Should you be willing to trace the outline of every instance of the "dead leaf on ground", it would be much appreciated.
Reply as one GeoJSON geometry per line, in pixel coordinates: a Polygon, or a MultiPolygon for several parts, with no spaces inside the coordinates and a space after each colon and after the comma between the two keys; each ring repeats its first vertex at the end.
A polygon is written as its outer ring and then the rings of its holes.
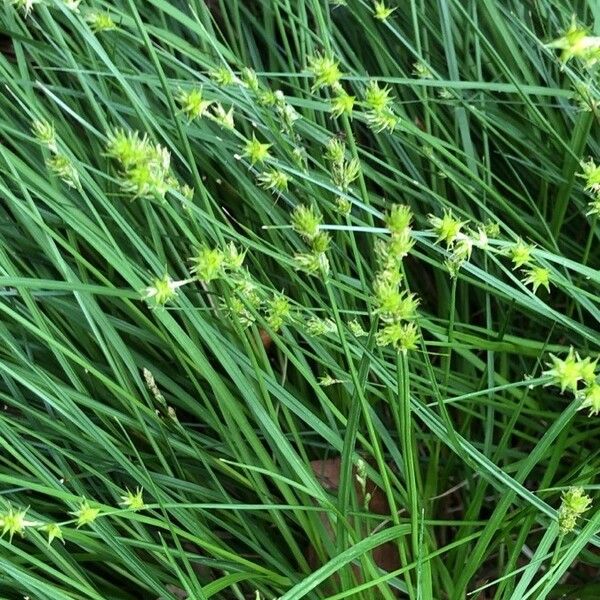
{"type": "MultiPolygon", "coordinates": [[[[333,494],[338,491],[340,480],[341,458],[328,459],[311,461],[310,465],[317,478],[325,490],[333,494]]],[[[392,541],[374,549],[372,553],[374,562],[381,568],[387,571],[392,571],[398,569],[400,565],[397,547],[392,541]]],[[[389,505],[383,491],[370,480],[367,480],[366,491],[372,495],[367,509],[375,515],[390,515],[389,505]]],[[[356,468],[353,466],[353,476],[354,486],[358,502],[362,505],[365,499],[359,484],[356,480],[356,468]]],[[[335,535],[327,517],[322,514],[321,519],[331,538],[331,542],[335,540],[335,535]]],[[[315,549],[311,546],[308,551],[308,558],[311,566],[316,566],[317,559],[315,549]]],[[[366,530],[365,536],[369,534],[366,530]]]]}

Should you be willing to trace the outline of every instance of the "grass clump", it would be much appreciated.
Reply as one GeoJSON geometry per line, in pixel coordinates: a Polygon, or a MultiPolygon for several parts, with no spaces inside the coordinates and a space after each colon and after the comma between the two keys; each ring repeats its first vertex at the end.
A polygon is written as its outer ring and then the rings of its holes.
{"type": "Polygon", "coordinates": [[[405,2],[251,0],[173,2],[18,0],[2,6],[0,136],[0,596],[41,600],[224,599],[433,599],[596,598],[600,517],[597,507],[600,314],[598,87],[598,11],[590,4],[559,1],[405,2]]]}

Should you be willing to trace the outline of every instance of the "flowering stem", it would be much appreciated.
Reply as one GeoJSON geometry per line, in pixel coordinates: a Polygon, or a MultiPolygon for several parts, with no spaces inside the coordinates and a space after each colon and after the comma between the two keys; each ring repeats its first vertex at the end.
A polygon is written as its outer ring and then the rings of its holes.
{"type": "Polygon", "coordinates": [[[452,344],[454,336],[455,311],[456,307],[457,277],[452,277],[452,285],[450,303],[448,323],[448,332],[447,336],[448,350],[444,360],[444,387],[447,387],[449,379],[450,368],[452,355],[452,344]]]}
{"type": "Polygon", "coordinates": [[[419,494],[416,470],[414,437],[413,435],[412,414],[410,402],[410,377],[407,352],[398,352],[396,365],[397,371],[397,401],[393,411],[396,422],[404,464],[404,473],[407,491],[411,526],[411,534],[413,561],[417,561],[420,554],[419,531],[419,494]]]}
{"type": "MultiPolygon", "coordinates": [[[[195,185],[199,191],[207,212],[213,219],[215,215],[212,204],[197,167],[196,161],[190,145],[189,139],[181,123],[181,119],[177,118],[177,109],[165,76],[164,71],[158,58],[156,52],[134,2],[129,0],[129,5],[131,9],[133,17],[153,63],[160,81],[162,87],[180,139],[183,144],[188,164],[193,176],[195,185]]],[[[221,243],[224,243],[221,231],[217,228],[215,232],[218,239],[221,243]]]]}
{"type": "MultiPolygon", "coordinates": [[[[341,457],[338,492],[338,509],[341,514],[347,514],[350,501],[351,490],[354,482],[354,475],[355,471],[352,458],[355,453],[356,441],[360,423],[361,405],[356,399],[356,391],[353,395],[347,420],[341,457]]],[[[366,345],[366,350],[360,361],[358,375],[361,383],[360,390],[367,381],[370,365],[370,359],[375,343],[375,334],[377,330],[377,319],[374,318],[366,345]]],[[[348,532],[343,528],[344,522],[339,519],[336,536],[336,541],[338,545],[338,551],[343,551],[347,546],[348,532]]],[[[369,530],[370,524],[369,519],[365,519],[365,527],[369,530]]]]}
{"type": "MultiPolygon", "coordinates": [[[[353,158],[359,162],[358,151],[350,121],[347,115],[343,113],[342,121],[351,153],[353,158]]],[[[363,270],[361,257],[358,249],[354,232],[352,230],[350,237],[351,243],[355,257],[357,272],[363,285],[367,285],[363,270]]],[[[370,206],[369,197],[362,168],[358,169],[358,178],[361,196],[362,200],[366,206],[370,206]]],[[[370,212],[366,214],[367,225],[374,226],[373,216],[370,212]]],[[[349,228],[351,225],[351,218],[348,214],[346,221],[349,228]]],[[[367,243],[371,243],[369,235],[367,243]]]]}
{"type": "Polygon", "coordinates": [[[557,196],[554,203],[554,209],[552,217],[551,230],[554,238],[557,240],[564,221],[577,171],[580,164],[580,159],[585,148],[590,130],[596,115],[592,112],[583,112],[576,121],[569,149],[564,162],[562,175],[564,182],[559,189],[557,196]]]}
{"type": "Polygon", "coordinates": [[[596,229],[598,222],[598,214],[594,214],[590,227],[590,229],[582,259],[582,265],[587,265],[588,260],[591,249],[592,243],[596,234],[596,229]]]}
{"type": "MultiPolygon", "coordinates": [[[[386,463],[380,445],[380,438],[375,429],[371,415],[371,408],[366,398],[360,376],[357,371],[345,336],[337,302],[331,285],[327,280],[326,287],[338,333],[353,385],[360,403],[369,439],[371,443],[374,457],[382,480],[382,485],[390,510],[392,520],[395,526],[400,524],[398,507],[393,493],[386,463]]],[[[399,553],[401,557],[405,556],[405,552],[403,538],[398,538],[397,543],[399,553]]],[[[407,587],[410,593],[412,587],[409,571],[405,575],[407,587]]],[[[382,587],[388,597],[391,591],[386,587],[382,587]]]]}
{"type": "Polygon", "coordinates": [[[551,566],[554,566],[558,561],[562,544],[564,537],[564,535],[559,535],[553,553],[551,561],[551,566]]]}
{"type": "MultiPolygon", "coordinates": [[[[350,244],[354,255],[357,274],[359,278],[362,285],[366,287],[367,280],[365,277],[362,261],[362,257],[359,251],[354,232],[351,232],[349,237],[350,239],[350,244]]],[[[346,215],[346,222],[348,226],[351,226],[351,219],[350,215],[346,215]]]]}
{"type": "MultiPolygon", "coordinates": [[[[356,160],[360,161],[354,135],[348,116],[344,113],[342,116],[342,121],[352,156],[356,160]]],[[[358,172],[358,178],[362,201],[368,206],[370,205],[369,197],[362,168],[358,172]]],[[[373,226],[373,215],[368,212],[366,216],[367,220],[367,224],[373,226]]]]}

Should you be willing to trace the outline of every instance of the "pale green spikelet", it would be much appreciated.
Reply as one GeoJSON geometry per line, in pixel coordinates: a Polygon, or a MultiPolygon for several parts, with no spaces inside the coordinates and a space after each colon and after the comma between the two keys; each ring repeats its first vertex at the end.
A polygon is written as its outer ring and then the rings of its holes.
{"type": "Polygon", "coordinates": [[[368,332],[364,330],[362,326],[357,319],[354,319],[347,324],[350,330],[355,337],[363,337],[368,335],[368,332]]]}
{"type": "Polygon", "coordinates": [[[244,86],[248,88],[254,92],[258,92],[260,86],[257,74],[252,68],[248,67],[243,67],[241,74],[241,80],[244,86]]]}
{"type": "Polygon", "coordinates": [[[416,349],[420,338],[418,329],[414,322],[403,323],[399,322],[393,322],[382,328],[376,335],[376,341],[379,346],[391,346],[399,352],[405,353],[412,350],[416,349]]]}
{"type": "Polygon", "coordinates": [[[212,105],[212,112],[208,113],[211,118],[215,122],[224,129],[231,130],[235,129],[234,115],[234,111],[233,106],[228,110],[225,109],[222,104],[217,102],[212,105]]]}
{"type": "Polygon", "coordinates": [[[444,242],[448,247],[452,246],[461,232],[462,227],[467,223],[456,219],[450,210],[444,210],[443,216],[441,218],[434,215],[429,215],[428,219],[433,230],[437,237],[436,242],[444,242]]]}
{"type": "Polygon", "coordinates": [[[384,2],[379,0],[374,0],[373,14],[376,19],[385,22],[392,14],[396,9],[396,7],[391,8],[391,7],[386,6],[384,2]]]}
{"type": "Polygon", "coordinates": [[[330,271],[330,263],[325,253],[310,252],[308,253],[299,253],[294,255],[295,269],[305,272],[312,275],[316,275],[319,274],[324,277],[327,277],[330,271]]]}
{"type": "Polygon", "coordinates": [[[262,163],[270,157],[269,149],[273,144],[260,142],[253,133],[251,138],[248,139],[244,147],[244,157],[245,155],[253,166],[258,163],[262,163]]]}
{"type": "Polygon", "coordinates": [[[416,61],[418,62],[413,63],[412,74],[416,77],[420,79],[433,79],[433,74],[431,70],[428,65],[420,61],[416,61]]]}
{"type": "Polygon", "coordinates": [[[285,322],[289,319],[291,312],[290,304],[288,298],[281,294],[274,294],[267,304],[267,311],[266,322],[273,331],[279,331],[285,322]]]}
{"type": "Polygon", "coordinates": [[[347,198],[343,196],[337,196],[335,200],[335,208],[338,213],[343,216],[346,216],[350,214],[352,209],[352,205],[351,201],[347,198]]]}
{"type": "Polygon", "coordinates": [[[587,364],[583,361],[575,350],[571,347],[566,357],[562,359],[550,353],[551,363],[546,364],[551,368],[543,372],[543,374],[552,378],[552,383],[559,386],[562,392],[569,390],[576,394],[578,387],[578,383],[583,380],[587,370],[587,364]],[[582,364],[584,364],[584,368],[582,370],[582,364]]]}
{"type": "Polygon", "coordinates": [[[407,229],[410,229],[413,217],[412,209],[407,205],[393,204],[385,217],[385,221],[392,236],[396,236],[404,234],[407,229]]]}
{"type": "Polygon", "coordinates": [[[380,87],[376,80],[374,80],[369,82],[365,92],[365,104],[368,109],[375,112],[382,112],[389,109],[393,100],[391,96],[391,88],[388,86],[380,87]]]}
{"type": "Polygon", "coordinates": [[[338,118],[344,115],[348,117],[352,117],[354,106],[356,101],[356,97],[349,94],[344,90],[340,87],[330,101],[331,113],[334,118],[338,118]]]}
{"type": "Polygon", "coordinates": [[[323,87],[328,87],[337,88],[341,79],[342,74],[339,68],[339,62],[334,59],[332,55],[324,55],[318,53],[308,58],[308,70],[312,73],[315,80],[313,86],[313,91],[323,87]]]}
{"type": "Polygon", "coordinates": [[[209,72],[209,76],[217,85],[222,87],[229,86],[234,84],[239,83],[239,79],[238,79],[230,68],[225,66],[221,66],[214,69],[209,72]]]}
{"type": "Polygon", "coordinates": [[[551,278],[549,269],[538,265],[534,265],[524,270],[525,277],[522,280],[523,284],[532,286],[533,293],[536,293],[539,287],[544,287],[550,293],[550,284],[551,278]]]}
{"type": "Polygon", "coordinates": [[[115,30],[117,27],[109,12],[105,11],[93,11],[85,14],[85,20],[89,25],[93,33],[100,33],[115,30]]]}
{"type": "Polygon", "coordinates": [[[56,141],[56,136],[54,124],[44,120],[35,119],[32,124],[32,132],[38,142],[42,145],[47,147],[52,153],[57,153],[58,149],[56,141]]]}
{"type": "Polygon", "coordinates": [[[76,525],[78,529],[83,526],[92,524],[97,518],[100,514],[100,508],[91,507],[88,501],[84,499],[80,503],[78,510],[69,513],[76,517],[76,525]]]}
{"type": "Polygon", "coordinates": [[[213,101],[207,100],[204,97],[202,88],[196,88],[189,91],[181,90],[177,93],[176,100],[182,113],[187,117],[188,121],[192,121],[203,117],[207,115],[209,109],[213,103],[213,101]]]}
{"type": "Polygon", "coordinates": [[[578,175],[585,180],[585,184],[584,189],[596,195],[600,194],[600,166],[596,165],[592,158],[587,161],[581,163],[582,173],[578,175]]]}
{"type": "Polygon", "coordinates": [[[50,546],[55,539],[59,540],[64,544],[65,542],[63,536],[61,527],[56,523],[50,523],[41,527],[40,530],[46,533],[48,537],[47,542],[50,546]]]}
{"type": "Polygon", "coordinates": [[[561,535],[565,535],[571,532],[575,529],[577,522],[582,514],[586,512],[591,507],[592,499],[587,495],[582,487],[572,487],[563,492],[561,505],[558,511],[558,522],[561,535]]]}
{"type": "Polygon", "coordinates": [[[326,232],[320,232],[312,239],[311,244],[313,251],[318,254],[323,254],[329,250],[331,242],[331,236],[326,232]]]}
{"type": "Polygon", "coordinates": [[[579,408],[579,410],[587,408],[589,409],[589,416],[597,416],[600,412],[600,384],[595,381],[591,383],[582,391],[581,396],[583,400],[579,408]]]}
{"type": "Polygon", "coordinates": [[[247,250],[243,249],[241,250],[237,248],[233,242],[229,242],[225,247],[223,251],[223,266],[230,271],[238,271],[242,269],[246,255],[247,250]]]}
{"type": "Polygon", "coordinates": [[[565,32],[563,36],[545,45],[547,48],[563,50],[559,59],[564,64],[575,58],[581,60],[585,66],[589,68],[595,65],[600,59],[600,36],[589,36],[587,29],[578,25],[575,17],[573,17],[570,27],[565,32]]]}
{"type": "Polygon", "coordinates": [[[80,188],[80,181],[78,172],[71,160],[65,154],[55,154],[45,160],[48,168],[54,175],[60,179],[70,187],[75,189],[80,188]]]}
{"type": "Polygon", "coordinates": [[[288,190],[290,178],[286,173],[278,169],[274,168],[259,174],[258,177],[259,185],[265,189],[269,190],[274,194],[279,195],[288,190]]]}
{"type": "Polygon", "coordinates": [[[225,257],[222,251],[216,248],[210,248],[204,244],[197,251],[195,256],[191,259],[193,264],[191,270],[200,281],[206,283],[222,277],[225,257]]]}
{"type": "Polygon", "coordinates": [[[137,487],[135,492],[131,492],[128,488],[125,495],[121,496],[121,500],[120,504],[126,508],[131,510],[135,512],[142,510],[146,507],[143,497],[143,488],[137,487]]]}
{"type": "Polygon", "coordinates": [[[400,291],[397,285],[391,284],[383,278],[380,278],[375,281],[374,288],[374,302],[376,307],[375,312],[380,315],[381,320],[386,322],[415,319],[419,302],[418,298],[413,294],[406,291],[400,291]]]}
{"type": "Polygon", "coordinates": [[[507,248],[507,252],[510,257],[513,264],[513,269],[519,268],[530,263],[532,259],[532,253],[535,248],[533,245],[527,244],[522,240],[518,238],[517,242],[507,248]]]}
{"type": "Polygon", "coordinates": [[[22,11],[25,17],[28,17],[31,13],[35,5],[40,3],[42,0],[9,0],[11,5],[13,5],[16,9],[22,11]]]}
{"type": "Polygon", "coordinates": [[[8,505],[8,509],[4,512],[0,512],[0,526],[1,530],[0,537],[4,537],[7,533],[11,543],[15,534],[23,537],[25,530],[28,525],[28,521],[26,519],[27,509],[21,510],[14,509],[11,505],[8,505]]]}
{"type": "Polygon", "coordinates": [[[172,300],[176,297],[178,288],[180,288],[193,280],[185,280],[175,281],[171,279],[169,275],[165,274],[163,277],[155,279],[150,286],[145,289],[144,298],[147,299],[152,299],[156,305],[162,306],[172,300]]]}
{"type": "Polygon", "coordinates": [[[331,334],[337,331],[336,325],[334,321],[328,318],[324,319],[316,317],[311,317],[306,323],[306,329],[309,334],[313,336],[319,336],[331,334]]]}
{"type": "Polygon", "coordinates": [[[294,208],[291,218],[292,227],[299,235],[308,240],[312,240],[317,236],[322,220],[322,215],[314,205],[309,206],[301,204],[294,208]]]}

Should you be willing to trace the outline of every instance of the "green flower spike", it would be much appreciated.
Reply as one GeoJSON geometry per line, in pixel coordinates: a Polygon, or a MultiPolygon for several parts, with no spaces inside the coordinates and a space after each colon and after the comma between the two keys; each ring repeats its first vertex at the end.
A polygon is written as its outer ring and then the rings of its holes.
{"type": "Polygon", "coordinates": [[[312,73],[315,79],[312,89],[314,91],[323,87],[332,87],[335,89],[339,86],[339,82],[342,76],[339,66],[339,62],[331,56],[317,54],[309,58],[308,63],[308,68],[312,73]]]}
{"type": "Polygon", "coordinates": [[[376,133],[380,133],[387,130],[391,132],[398,126],[399,118],[390,110],[378,112],[373,111],[366,114],[367,121],[372,130],[376,133]]]}
{"type": "Polygon", "coordinates": [[[258,180],[261,187],[270,191],[275,194],[279,195],[288,189],[290,178],[287,174],[280,170],[276,169],[272,169],[258,175],[258,180]]]}
{"type": "Polygon", "coordinates": [[[100,508],[92,508],[89,504],[87,500],[82,500],[78,509],[78,510],[69,513],[76,517],[76,524],[77,528],[87,525],[91,524],[95,521],[98,516],[100,512],[100,508]]]}
{"type": "Polygon", "coordinates": [[[351,185],[358,177],[360,173],[360,162],[356,157],[349,160],[344,160],[332,166],[332,179],[334,184],[343,192],[347,192],[351,185]]]}
{"type": "Polygon", "coordinates": [[[180,109],[186,116],[189,122],[207,115],[208,110],[213,103],[214,102],[204,99],[202,88],[197,88],[190,91],[185,91],[181,90],[177,95],[176,100],[180,107],[180,109]]]}
{"type": "Polygon", "coordinates": [[[64,544],[64,540],[61,527],[55,523],[51,523],[41,527],[41,531],[47,533],[48,537],[48,545],[51,545],[54,539],[58,539],[64,544]]]}
{"type": "Polygon", "coordinates": [[[376,311],[384,322],[413,319],[416,315],[416,311],[419,304],[419,300],[414,294],[403,291],[399,291],[397,285],[389,284],[385,279],[381,278],[375,282],[374,289],[375,295],[374,300],[377,307],[376,311]]]}
{"type": "Polygon", "coordinates": [[[225,257],[222,251],[218,249],[211,249],[206,246],[202,246],[197,252],[195,257],[192,260],[194,264],[191,270],[201,282],[207,283],[222,276],[225,257]]]}
{"type": "Polygon", "coordinates": [[[227,67],[219,67],[209,72],[210,77],[217,85],[222,87],[232,85],[239,82],[239,81],[232,71],[227,67]]]}
{"type": "Polygon", "coordinates": [[[289,317],[291,311],[289,301],[286,297],[281,294],[275,294],[272,299],[268,301],[267,308],[267,315],[266,319],[269,326],[273,331],[278,331],[289,317]]]}
{"type": "Polygon", "coordinates": [[[35,4],[39,4],[41,0],[10,0],[10,4],[11,4],[18,10],[22,11],[25,17],[29,16],[33,9],[35,4]]]}
{"type": "Polygon", "coordinates": [[[375,18],[383,22],[387,21],[387,20],[392,14],[396,9],[396,7],[393,8],[387,7],[383,1],[376,1],[374,3],[373,13],[375,18]]]}
{"type": "Polygon", "coordinates": [[[507,251],[513,264],[513,269],[519,268],[527,264],[531,261],[534,248],[534,245],[526,244],[523,240],[519,239],[516,243],[508,247],[507,251]]]}
{"type": "Polygon", "coordinates": [[[329,248],[331,243],[331,239],[330,235],[326,232],[319,232],[312,240],[311,244],[314,252],[318,254],[324,254],[329,248]]]}
{"type": "Polygon", "coordinates": [[[330,263],[325,253],[311,252],[309,253],[301,253],[294,255],[295,269],[305,272],[312,275],[316,275],[319,274],[324,277],[327,277],[330,271],[330,263]]]}
{"type": "Polygon", "coordinates": [[[241,74],[241,79],[243,84],[248,88],[254,92],[258,92],[260,86],[257,74],[252,68],[248,67],[243,67],[241,74]]]}
{"type": "Polygon", "coordinates": [[[79,12],[79,6],[81,2],[81,0],[63,0],[63,2],[66,8],[71,11],[76,13],[79,12]]]}
{"type": "Polygon", "coordinates": [[[557,39],[546,45],[547,48],[558,49],[562,50],[560,60],[565,64],[575,57],[582,60],[586,67],[593,67],[600,59],[600,37],[588,35],[588,31],[584,28],[578,25],[574,16],[572,22],[569,28],[562,37],[557,39]]]}
{"type": "Polygon", "coordinates": [[[171,300],[177,295],[177,289],[182,286],[193,281],[190,279],[178,281],[173,281],[166,273],[162,278],[158,278],[153,281],[152,285],[146,288],[144,298],[148,299],[152,298],[158,305],[164,305],[171,300]]]}
{"type": "Polygon", "coordinates": [[[428,218],[434,232],[437,236],[436,242],[440,242],[443,241],[449,248],[453,244],[459,235],[462,228],[466,223],[455,218],[451,211],[445,210],[441,218],[431,215],[428,218]]]}
{"type": "Polygon", "coordinates": [[[577,392],[578,384],[583,378],[582,368],[581,366],[584,362],[574,350],[571,346],[566,359],[561,359],[554,355],[550,354],[551,363],[546,363],[550,368],[542,374],[553,377],[552,383],[558,385],[562,392],[569,390],[575,393],[577,392]]]}
{"type": "Polygon", "coordinates": [[[597,357],[593,362],[589,356],[584,359],[579,359],[579,368],[581,376],[582,381],[587,385],[592,384],[596,379],[596,372],[597,364],[599,359],[597,357]]]}
{"type": "Polygon", "coordinates": [[[245,258],[247,250],[239,250],[233,242],[229,242],[225,247],[223,254],[223,263],[226,268],[231,271],[238,271],[242,268],[245,258]]]}
{"type": "Polygon", "coordinates": [[[306,329],[309,334],[313,336],[318,336],[332,334],[338,330],[334,321],[330,319],[323,319],[315,317],[311,317],[306,324],[306,329]]]}
{"type": "Polygon", "coordinates": [[[586,162],[583,162],[581,165],[583,172],[578,176],[585,179],[585,190],[594,194],[600,194],[600,166],[597,166],[594,161],[591,159],[586,162]]]}
{"type": "Polygon", "coordinates": [[[586,215],[588,216],[593,215],[600,215],[600,196],[588,203],[586,215]]]}
{"type": "Polygon", "coordinates": [[[420,337],[417,327],[414,322],[402,323],[398,322],[394,322],[381,329],[376,335],[376,343],[380,346],[392,346],[399,352],[405,353],[416,348],[420,337]]]}
{"type": "Polygon", "coordinates": [[[368,332],[364,330],[362,326],[356,318],[348,323],[348,326],[350,330],[355,337],[363,337],[368,336],[368,332]]]}
{"type": "Polygon", "coordinates": [[[34,120],[32,124],[32,131],[38,142],[47,147],[50,151],[55,153],[58,152],[56,141],[55,129],[54,124],[44,120],[34,120]]]}
{"type": "Polygon", "coordinates": [[[589,408],[589,416],[597,416],[600,412],[600,384],[593,382],[586,388],[582,392],[583,401],[579,409],[589,408]]]}
{"type": "Polygon", "coordinates": [[[419,79],[433,79],[433,74],[430,69],[428,65],[423,62],[419,61],[413,64],[412,74],[419,79]]]}
{"type": "Polygon", "coordinates": [[[210,115],[213,120],[224,129],[233,130],[235,129],[234,115],[234,111],[233,106],[228,111],[219,103],[217,103],[212,107],[213,111],[211,115],[210,115]]]}
{"type": "Polygon", "coordinates": [[[269,150],[272,144],[268,143],[261,143],[256,137],[253,132],[252,138],[247,141],[244,148],[244,154],[249,160],[252,166],[258,163],[262,163],[270,157],[269,150]]]}
{"type": "Polygon", "coordinates": [[[138,487],[134,493],[127,489],[125,494],[127,495],[121,496],[121,500],[120,504],[126,508],[136,511],[143,510],[146,506],[143,499],[143,488],[138,487]]]}
{"type": "Polygon", "coordinates": [[[46,164],[50,171],[70,187],[75,189],[80,188],[79,175],[75,167],[71,161],[66,155],[60,154],[55,154],[46,160],[46,164]]]}
{"type": "Polygon", "coordinates": [[[94,11],[86,15],[85,19],[94,33],[99,33],[113,30],[117,28],[115,23],[108,12],[94,11]]]}
{"type": "Polygon", "coordinates": [[[338,164],[344,161],[345,157],[345,145],[343,141],[337,137],[333,137],[328,141],[324,158],[334,164],[338,164]]]}
{"type": "Polygon", "coordinates": [[[388,86],[382,87],[375,81],[370,81],[365,92],[365,103],[368,109],[376,113],[384,112],[389,108],[392,102],[391,90],[388,86]]]}
{"type": "Polygon", "coordinates": [[[349,94],[342,89],[339,89],[335,96],[330,100],[332,117],[338,118],[343,115],[352,116],[354,107],[356,101],[356,97],[349,94]]]}
{"type": "Polygon", "coordinates": [[[524,285],[532,284],[533,293],[536,293],[540,286],[545,288],[550,293],[550,271],[546,268],[539,266],[533,266],[525,270],[525,276],[522,280],[524,285]]]}
{"type": "Polygon", "coordinates": [[[25,518],[28,509],[20,510],[16,510],[11,506],[9,505],[7,512],[3,514],[0,514],[0,524],[1,532],[0,537],[4,537],[8,533],[10,543],[16,533],[17,534],[22,537],[27,526],[32,525],[25,518]]]}
{"type": "Polygon", "coordinates": [[[402,235],[410,228],[413,216],[410,206],[394,204],[391,208],[385,220],[392,236],[397,236],[402,235]]]}
{"type": "Polygon", "coordinates": [[[580,516],[591,507],[592,500],[589,496],[585,494],[585,490],[581,487],[572,487],[563,493],[562,498],[562,502],[558,512],[558,519],[560,534],[564,535],[573,531],[580,516]]]}
{"type": "Polygon", "coordinates": [[[322,216],[315,206],[307,206],[301,204],[296,207],[293,212],[291,217],[292,227],[299,235],[308,240],[313,240],[319,232],[319,228],[322,221],[322,216]]]}

